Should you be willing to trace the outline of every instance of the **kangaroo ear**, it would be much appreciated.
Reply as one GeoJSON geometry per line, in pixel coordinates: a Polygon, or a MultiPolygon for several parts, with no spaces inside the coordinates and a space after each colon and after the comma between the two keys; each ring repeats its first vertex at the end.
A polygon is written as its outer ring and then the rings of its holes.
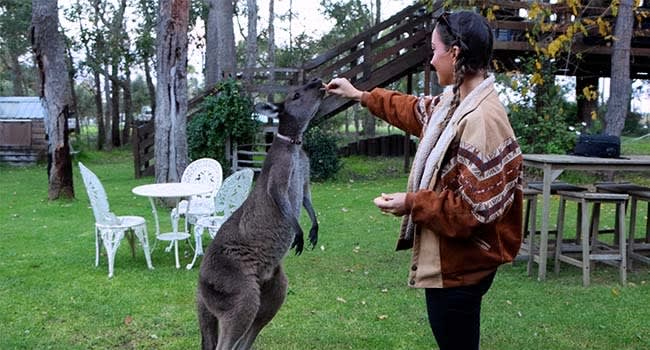
{"type": "Polygon", "coordinates": [[[255,112],[268,117],[275,118],[281,111],[283,107],[282,104],[276,104],[265,102],[263,103],[257,103],[255,106],[255,112]]]}

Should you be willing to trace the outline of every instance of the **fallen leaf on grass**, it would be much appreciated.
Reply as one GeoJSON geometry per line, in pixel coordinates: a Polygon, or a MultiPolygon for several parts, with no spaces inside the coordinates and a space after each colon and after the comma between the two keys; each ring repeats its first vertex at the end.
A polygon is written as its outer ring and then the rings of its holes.
{"type": "Polygon", "coordinates": [[[128,326],[132,324],[133,318],[130,316],[126,316],[124,320],[124,324],[128,326]]]}

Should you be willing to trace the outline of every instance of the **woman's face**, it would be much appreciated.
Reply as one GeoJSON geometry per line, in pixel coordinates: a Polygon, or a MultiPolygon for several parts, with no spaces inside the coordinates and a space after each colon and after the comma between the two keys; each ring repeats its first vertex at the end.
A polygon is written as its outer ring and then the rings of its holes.
{"type": "Polygon", "coordinates": [[[454,81],[454,70],[455,58],[457,47],[448,47],[442,42],[436,26],[432,34],[431,46],[433,53],[433,55],[430,63],[437,74],[438,80],[438,84],[441,86],[451,85],[454,81]]]}

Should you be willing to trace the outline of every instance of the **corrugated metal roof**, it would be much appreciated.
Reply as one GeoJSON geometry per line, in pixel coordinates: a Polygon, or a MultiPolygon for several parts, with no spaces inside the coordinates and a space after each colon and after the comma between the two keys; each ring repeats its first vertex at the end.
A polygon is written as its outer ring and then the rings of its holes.
{"type": "Polygon", "coordinates": [[[39,97],[0,97],[0,120],[5,119],[45,119],[45,112],[39,97]]]}

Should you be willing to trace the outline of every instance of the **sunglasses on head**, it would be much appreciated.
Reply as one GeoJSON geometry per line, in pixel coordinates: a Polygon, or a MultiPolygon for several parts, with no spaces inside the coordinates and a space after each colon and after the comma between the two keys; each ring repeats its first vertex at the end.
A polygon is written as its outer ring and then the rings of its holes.
{"type": "Polygon", "coordinates": [[[456,31],[449,21],[449,17],[453,13],[446,11],[439,16],[435,19],[437,25],[442,25],[446,27],[449,33],[454,39],[454,44],[458,44],[460,47],[465,48],[465,45],[462,39],[457,30],[456,31]]]}

